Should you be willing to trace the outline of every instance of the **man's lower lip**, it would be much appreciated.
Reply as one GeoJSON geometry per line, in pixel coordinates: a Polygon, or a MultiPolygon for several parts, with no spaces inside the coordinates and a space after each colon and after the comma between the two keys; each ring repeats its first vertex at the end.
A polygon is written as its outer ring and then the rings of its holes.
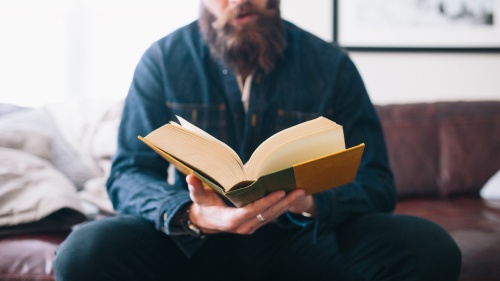
{"type": "Polygon", "coordinates": [[[254,15],[247,15],[245,16],[236,18],[233,20],[233,24],[238,25],[240,25],[248,23],[254,20],[256,16],[254,15]]]}

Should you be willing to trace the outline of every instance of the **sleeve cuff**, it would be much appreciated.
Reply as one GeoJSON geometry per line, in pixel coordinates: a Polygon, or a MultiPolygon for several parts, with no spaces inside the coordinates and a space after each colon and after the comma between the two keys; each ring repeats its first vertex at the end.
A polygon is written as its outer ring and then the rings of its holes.
{"type": "Polygon", "coordinates": [[[187,234],[181,225],[175,222],[175,218],[177,213],[182,210],[182,207],[191,202],[189,197],[185,198],[178,198],[179,200],[175,202],[175,206],[169,205],[170,204],[165,204],[163,208],[160,208],[160,214],[158,214],[159,218],[158,217],[159,224],[158,226],[161,231],[168,235],[182,235],[187,234]]]}
{"type": "Polygon", "coordinates": [[[306,227],[311,225],[314,224],[315,220],[315,218],[310,217],[306,217],[299,214],[295,214],[288,212],[287,211],[286,215],[288,219],[291,222],[296,225],[302,227],[306,227]]]}

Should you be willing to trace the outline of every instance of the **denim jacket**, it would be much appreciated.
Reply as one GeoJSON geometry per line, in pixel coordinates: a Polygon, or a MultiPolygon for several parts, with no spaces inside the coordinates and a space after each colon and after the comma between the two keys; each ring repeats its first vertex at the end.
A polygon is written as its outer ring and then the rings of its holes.
{"type": "Polygon", "coordinates": [[[318,215],[314,218],[315,235],[332,230],[351,218],[368,213],[392,211],[395,203],[395,191],[380,123],[357,69],[349,58],[341,49],[318,38],[285,21],[286,45],[283,56],[269,74],[257,68],[252,81],[248,112],[244,110],[236,76],[231,70],[211,57],[207,46],[201,38],[197,22],[192,23],[155,42],[145,53],[138,64],[126,99],[118,137],[118,146],[107,187],[111,199],[117,212],[139,215],[155,223],[157,228],[173,238],[188,257],[204,242],[188,235],[177,235],[169,221],[182,205],[190,201],[184,175],[176,172],[174,185],[167,184],[168,163],[152,150],[137,139],[138,135],[144,136],[179,115],[227,144],[237,152],[243,161],[247,161],[258,145],[278,131],[319,116],[324,116],[342,125],[347,148],[364,142],[366,147],[356,180],[350,184],[314,195],[318,215]]]}

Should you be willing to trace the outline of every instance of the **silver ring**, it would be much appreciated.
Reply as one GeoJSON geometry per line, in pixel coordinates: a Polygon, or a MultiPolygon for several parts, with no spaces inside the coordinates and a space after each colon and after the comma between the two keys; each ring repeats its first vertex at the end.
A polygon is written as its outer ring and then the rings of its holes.
{"type": "Polygon", "coordinates": [[[263,216],[261,215],[263,214],[259,214],[255,217],[261,222],[265,222],[265,220],[263,216]]]}

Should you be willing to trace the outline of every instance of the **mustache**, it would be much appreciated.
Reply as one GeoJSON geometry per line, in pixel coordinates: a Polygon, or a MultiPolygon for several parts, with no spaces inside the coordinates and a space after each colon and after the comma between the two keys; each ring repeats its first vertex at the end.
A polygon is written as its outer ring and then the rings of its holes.
{"type": "Polygon", "coordinates": [[[269,17],[273,16],[277,13],[277,9],[263,8],[256,7],[253,3],[246,2],[245,3],[239,4],[233,8],[225,12],[222,16],[217,19],[211,24],[214,29],[221,29],[225,27],[229,22],[243,16],[248,15],[266,16],[269,17]]]}

